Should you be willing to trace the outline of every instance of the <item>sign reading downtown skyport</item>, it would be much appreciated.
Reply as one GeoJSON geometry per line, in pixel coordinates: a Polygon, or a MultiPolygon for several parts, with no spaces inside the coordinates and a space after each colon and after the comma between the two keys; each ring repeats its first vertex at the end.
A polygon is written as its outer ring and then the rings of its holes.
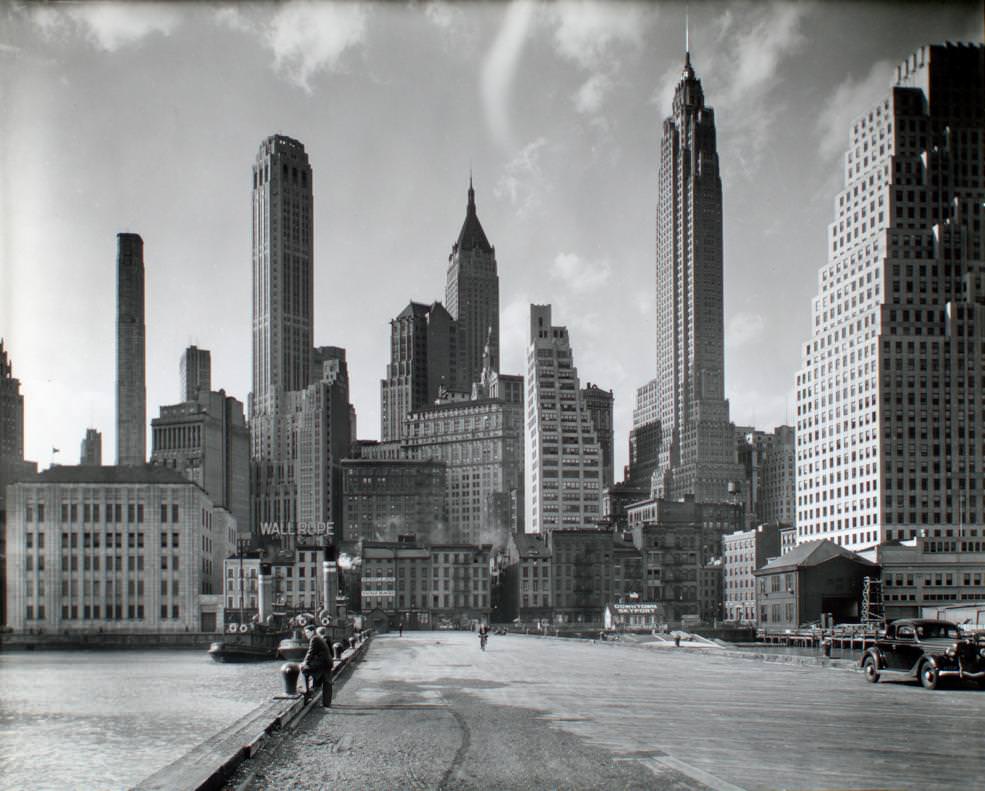
{"type": "Polygon", "coordinates": [[[331,536],[334,531],[334,522],[328,521],[326,522],[289,522],[285,523],[275,522],[262,522],[260,526],[260,534],[266,536],[295,536],[300,537],[331,536]]]}

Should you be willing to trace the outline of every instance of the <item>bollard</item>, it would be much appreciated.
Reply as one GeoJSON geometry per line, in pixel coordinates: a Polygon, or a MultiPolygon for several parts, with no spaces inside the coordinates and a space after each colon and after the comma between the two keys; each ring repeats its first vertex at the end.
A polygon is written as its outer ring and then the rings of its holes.
{"type": "Polygon", "coordinates": [[[284,682],[286,694],[291,695],[297,694],[297,683],[301,670],[300,664],[291,662],[287,662],[281,666],[281,672],[284,682]]]}
{"type": "Polygon", "coordinates": [[[822,643],[822,652],[825,657],[830,658],[831,656],[832,644],[831,640],[826,639],[822,643]]]}
{"type": "Polygon", "coordinates": [[[335,642],[332,646],[334,659],[338,660],[341,659],[344,649],[344,645],[340,642],[335,642]]]}
{"type": "Polygon", "coordinates": [[[354,650],[356,645],[356,638],[353,636],[348,638],[349,648],[354,650]]]}

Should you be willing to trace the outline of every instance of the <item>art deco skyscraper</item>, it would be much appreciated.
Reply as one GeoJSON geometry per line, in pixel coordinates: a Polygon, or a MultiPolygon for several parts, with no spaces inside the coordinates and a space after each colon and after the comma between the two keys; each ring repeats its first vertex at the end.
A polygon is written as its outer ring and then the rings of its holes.
{"type": "Polygon", "coordinates": [[[276,388],[286,391],[302,390],[309,384],[312,352],[313,288],[313,201],[312,172],[303,144],[288,137],[277,135],[268,138],[261,144],[253,170],[253,222],[252,245],[253,281],[253,411],[263,412],[268,409],[270,396],[276,388]]]}
{"type": "Polygon", "coordinates": [[[193,345],[187,348],[180,359],[181,402],[196,401],[200,392],[211,393],[211,359],[210,350],[200,349],[193,345]]]}
{"type": "Polygon", "coordinates": [[[979,532],[985,515],[985,270],[982,223],[985,206],[985,48],[981,45],[924,46],[897,67],[895,81],[886,98],[854,122],[844,163],[845,184],[837,199],[828,235],[828,261],[819,274],[819,292],[813,303],[813,336],[802,348],[802,366],[796,378],[797,413],[796,458],[798,542],[827,538],[853,550],[926,532],[947,544],[968,529],[979,532]]]}
{"type": "Polygon", "coordinates": [[[728,502],[732,483],[741,479],[724,386],[722,198],[713,109],[705,105],[702,87],[686,54],[684,68],[674,94],[672,115],[664,121],[660,163],[657,223],[656,300],[657,310],[657,412],[661,425],[662,441],[652,495],[673,500],[692,494],[697,502],[728,502]]]}
{"type": "Polygon", "coordinates": [[[117,423],[117,465],[143,465],[146,461],[145,291],[145,280],[142,239],[137,233],[119,233],[118,238],[117,276],[117,374],[116,401],[117,423]]]}
{"type": "Polygon", "coordinates": [[[526,533],[544,533],[556,530],[590,529],[595,527],[601,515],[602,453],[590,413],[583,399],[566,327],[551,325],[551,305],[531,305],[530,343],[527,356],[528,362],[526,410],[527,440],[524,444],[526,473],[527,508],[526,533]]]}
{"type": "Polygon", "coordinates": [[[311,382],[313,347],[313,200],[312,171],[303,144],[286,136],[274,135],[262,141],[253,169],[252,256],[253,282],[253,388],[249,405],[254,494],[254,520],[288,522],[297,520],[296,472],[290,423],[286,417],[285,393],[303,391],[311,382]]]}
{"type": "Polygon", "coordinates": [[[466,217],[456,242],[449,257],[446,288],[446,309],[457,322],[461,339],[457,364],[457,388],[468,392],[472,384],[479,381],[483,367],[483,357],[487,343],[492,357],[493,368],[499,371],[499,286],[495,248],[489,243],[477,216],[474,191],[470,177],[466,217]]]}

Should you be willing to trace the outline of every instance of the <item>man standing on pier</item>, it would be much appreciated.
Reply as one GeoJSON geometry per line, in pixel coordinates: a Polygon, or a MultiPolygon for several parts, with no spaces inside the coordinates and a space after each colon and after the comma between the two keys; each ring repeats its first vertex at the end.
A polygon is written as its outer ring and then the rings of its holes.
{"type": "Polygon", "coordinates": [[[309,646],[301,667],[304,674],[313,676],[313,684],[315,688],[320,682],[322,689],[322,707],[330,707],[332,700],[332,675],[333,661],[332,650],[326,641],[313,625],[309,624],[305,629],[305,635],[309,640],[309,646]]]}

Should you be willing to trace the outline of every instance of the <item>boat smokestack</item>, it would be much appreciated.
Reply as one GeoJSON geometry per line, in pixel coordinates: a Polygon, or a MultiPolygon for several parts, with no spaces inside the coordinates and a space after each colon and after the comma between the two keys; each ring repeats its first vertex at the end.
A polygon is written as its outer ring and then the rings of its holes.
{"type": "Polygon", "coordinates": [[[327,609],[334,623],[337,616],[338,576],[337,551],[334,544],[330,544],[324,549],[323,572],[323,598],[327,609]]]}
{"type": "Polygon", "coordinates": [[[267,618],[272,614],[272,604],[273,582],[271,563],[261,563],[259,573],[258,617],[260,623],[266,623],[267,618]]]}

